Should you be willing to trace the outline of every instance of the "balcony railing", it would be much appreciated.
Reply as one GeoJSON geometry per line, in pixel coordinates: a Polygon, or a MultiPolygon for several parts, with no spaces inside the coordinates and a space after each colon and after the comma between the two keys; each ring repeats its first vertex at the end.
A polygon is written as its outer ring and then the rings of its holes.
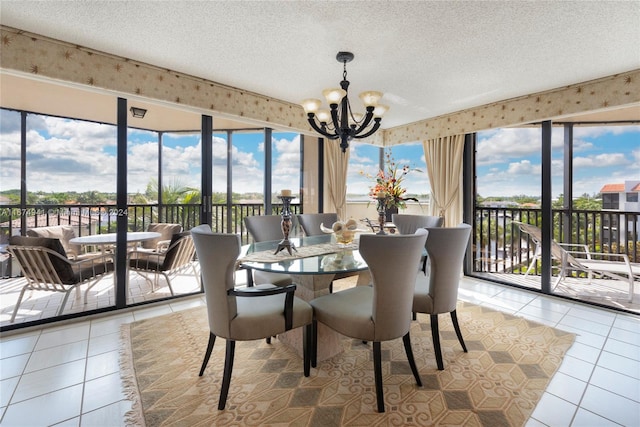
{"type": "MultiPolygon", "coordinates": [[[[116,205],[30,205],[22,208],[18,205],[4,205],[0,207],[0,244],[7,244],[10,236],[22,234],[22,229],[58,225],[72,225],[78,236],[116,232],[118,215],[127,214],[128,222],[128,231],[144,231],[150,223],[159,222],[180,223],[186,231],[201,223],[201,204],[172,204],[164,205],[130,204],[125,212],[118,212],[116,205]]],[[[212,228],[214,232],[225,233],[239,233],[244,244],[251,240],[244,223],[244,216],[264,215],[264,206],[260,204],[221,204],[212,204],[212,228]]],[[[301,213],[301,207],[298,203],[290,205],[293,215],[301,213]]],[[[280,214],[282,204],[272,204],[272,214],[280,214]]]]}
{"type": "MultiPolygon", "coordinates": [[[[542,217],[540,209],[502,208],[478,207],[475,212],[473,243],[474,272],[498,272],[524,274],[534,257],[535,244],[525,235],[521,235],[517,227],[510,221],[515,220],[540,226],[542,217]]],[[[640,262],[640,212],[574,210],[569,214],[563,210],[553,210],[552,215],[553,220],[552,235],[557,242],[587,245],[592,252],[626,253],[632,262],[640,262]]],[[[533,274],[540,274],[539,267],[536,264],[533,274]]]]}

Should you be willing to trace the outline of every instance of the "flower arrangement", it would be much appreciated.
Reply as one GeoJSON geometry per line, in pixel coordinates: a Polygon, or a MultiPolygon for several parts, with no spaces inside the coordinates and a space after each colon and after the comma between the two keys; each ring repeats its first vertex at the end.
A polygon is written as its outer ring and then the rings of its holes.
{"type": "MultiPolygon", "coordinates": [[[[406,189],[402,187],[402,183],[405,177],[411,170],[409,165],[400,166],[394,159],[389,150],[385,150],[385,168],[376,174],[375,179],[375,184],[370,187],[369,196],[371,199],[379,204],[383,204],[385,209],[394,208],[405,209],[407,200],[418,201],[416,198],[409,198],[405,197],[406,189]]],[[[375,178],[367,174],[360,172],[369,178],[375,178]]]]}

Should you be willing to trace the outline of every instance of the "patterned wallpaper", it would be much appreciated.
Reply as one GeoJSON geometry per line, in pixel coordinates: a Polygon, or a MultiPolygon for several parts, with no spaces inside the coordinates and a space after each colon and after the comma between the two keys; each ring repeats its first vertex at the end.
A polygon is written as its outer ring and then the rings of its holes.
{"type": "MultiPolygon", "coordinates": [[[[314,136],[301,106],[203,79],[44,37],[12,28],[1,26],[0,31],[1,42],[0,63],[3,68],[139,96],[186,105],[216,112],[261,121],[267,126],[287,128],[314,136]]],[[[393,145],[405,142],[422,141],[433,138],[549,119],[565,115],[636,103],[640,103],[640,69],[600,79],[486,105],[378,132],[366,141],[379,145],[393,145]]]]}
{"type": "Polygon", "coordinates": [[[494,103],[390,129],[385,130],[385,140],[388,145],[413,141],[422,141],[450,135],[462,134],[495,128],[548,120],[573,114],[632,104],[640,102],[640,69],[600,79],[494,103]]]}
{"type": "Polygon", "coordinates": [[[273,126],[278,125],[311,133],[302,107],[298,105],[231,87],[207,80],[123,58],[6,27],[0,27],[0,35],[2,44],[0,62],[3,68],[115,91],[126,94],[133,94],[153,99],[187,105],[212,111],[212,115],[219,112],[257,120],[273,126]]]}

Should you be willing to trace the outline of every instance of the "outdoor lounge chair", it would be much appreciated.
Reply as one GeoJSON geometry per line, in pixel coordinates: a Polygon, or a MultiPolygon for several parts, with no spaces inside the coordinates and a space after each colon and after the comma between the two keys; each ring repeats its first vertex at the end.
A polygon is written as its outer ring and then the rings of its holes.
{"type": "Polygon", "coordinates": [[[112,255],[108,254],[89,257],[76,261],[68,258],[64,249],[59,239],[51,238],[14,236],[9,241],[8,250],[19,263],[27,283],[22,289],[9,322],[13,323],[25,293],[28,290],[47,291],[64,293],[64,297],[56,315],[61,315],[71,292],[82,284],[88,283],[89,285],[85,291],[85,304],[87,300],[87,292],[107,274],[114,270],[112,255]]]}
{"type": "MultiPolygon", "coordinates": [[[[631,263],[627,254],[589,252],[588,246],[583,244],[575,244],[559,243],[551,239],[551,255],[560,262],[558,277],[554,284],[553,289],[566,278],[568,270],[575,270],[587,273],[590,282],[594,273],[629,283],[628,302],[633,302],[634,290],[634,278],[640,278],[640,264],[631,263]],[[579,247],[580,250],[571,250],[579,247]]],[[[525,278],[536,264],[541,255],[542,239],[542,231],[537,227],[533,225],[516,221],[512,221],[523,232],[529,235],[536,246],[534,256],[525,274],[525,278]]]]}
{"type": "Polygon", "coordinates": [[[171,242],[172,236],[183,231],[183,228],[181,224],[173,223],[150,223],[146,231],[151,232],[157,232],[161,234],[161,236],[155,239],[147,240],[141,242],[140,247],[136,250],[144,252],[152,252],[161,253],[167,250],[171,242]]]}
{"type": "Polygon", "coordinates": [[[187,270],[191,269],[197,282],[200,283],[196,268],[195,253],[195,247],[190,232],[186,232],[173,234],[173,235],[166,251],[160,253],[156,252],[131,251],[128,256],[129,258],[128,263],[130,270],[134,271],[144,277],[154,291],[158,288],[160,274],[166,279],[167,285],[172,296],[175,294],[171,282],[171,278],[187,270]],[[153,281],[147,276],[154,275],[153,281]]]}

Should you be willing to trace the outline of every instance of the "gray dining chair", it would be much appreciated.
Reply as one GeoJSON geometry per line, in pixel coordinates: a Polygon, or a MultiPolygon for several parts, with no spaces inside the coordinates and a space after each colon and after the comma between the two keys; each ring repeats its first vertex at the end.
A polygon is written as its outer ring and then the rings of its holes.
{"type": "MultiPolygon", "coordinates": [[[[392,221],[396,227],[398,233],[403,234],[413,234],[418,228],[437,227],[442,227],[444,221],[444,217],[426,215],[404,214],[392,214],[392,221]]],[[[423,256],[421,260],[421,270],[426,276],[427,272],[427,256],[423,256]]]]}
{"type": "Polygon", "coordinates": [[[306,236],[321,235],[325,233],[319,228],[321,224],[330,229],[334,223],[338,221],[338,217],[337,213],[314,213],[312,214],[298,214],[297,217],[298,222],[302,228],[306,236]]]}
{"type": "Polygon", "coordinates": [[[209,360],[217,337],[224,338],[227,342],[223,377],[218,406],[219,411],[225,408],[229,390],[233,366],[236,341],[256,340],[273,336],[298,327],[303,327],[303,375],[308,378],[310,371],[310,357],[312,309],[308,303],[294,296],[296,286],[277,287],[272,285],[259,285],[252,288],[236,289],[234,278],[236,262],[241,250],[240,237],[236,234],[225,234],[213,233],[208,225],[201,225],[190,229],[199,260],[207,260],[201,264],[201,271],[206,303],[210,333],[208,343],[199,376],[203,375],[209,360]]]}
{"type": "MultiPolygon", "coordinates": [[[[248,231],[255,242],[272,241],[281,240],[284,238],[281,227],[282,217],[275,215],[265,215],[261,216],[248,216],[244,218],[245,224],[248,231]]],[[[252,271],[248,270],[247,278],[250,285],[268,283],[280,286],[286,286],[292,283],[291,278],[288,274],[267,272],[256,270],[252,271]]]]}
{"type": "Polygon", "coordinates": [[[419,261],[428,232],[422,228],[413,235],[361,235],[359,252],[369,267],[372,279],[372,286],[359,286],[313,299],[310,303],[314,310],[312,367],[317,365],[317,331],[319,322],[345,336],[373,343],[374,373],[378,412],[385,412],[382,378],[381,342],[396,339],[402,337],[408,361],[418,386],[422,386],[420,377],[414,361],[409,332],[411,320],[410,314],[413,298],[416,276],[416,271],[412,268],[419,261]]]}
{"type": "Polygon", "coordinates": [[[432,337],[438,370],[444,370],[444,365],[441,351],[438,320],[438,315],[444,313],[450,313],[456,334],[464,352],[468,352],[459,327],[456,310],[459,283],[462,272],[463,261],[467,248],[471,231],[471,226],[467,224],[461,224],[456,227],[433,227],[427,228],[429,233],[426,245],[430,267],[428,276],[418,275],[416,282],[413,303],[413,313],[424,313],[430,315],[432,337]]]}

